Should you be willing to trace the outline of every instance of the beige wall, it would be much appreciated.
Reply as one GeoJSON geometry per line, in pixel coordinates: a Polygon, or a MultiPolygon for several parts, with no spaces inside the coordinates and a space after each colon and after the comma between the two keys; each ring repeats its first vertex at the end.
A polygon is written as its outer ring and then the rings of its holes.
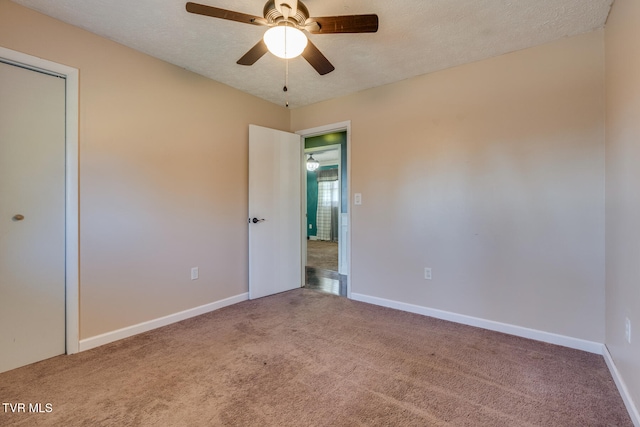
{"type": "Polygon", "coordinates": [[[86,338],[247,292],[247,177],[248,123],[288,130],[290,114],[287,110],[32,11],[5,0],[0,0],[0,46],[15,50],[80,69],[80,231],[81,265],[80,312],[81,338],[86,338]],[[200,267],[200,279],[192,282],[189,276],[192,266],[200,267]]]}
{"type": "Polygon", "coordinates": [[[352,206],[352,292],[408,303],[598,342],[604,341],[604,106],[603,31],[595,32],[382,87],[291,111],[293,131],[348,120],[352,121],[351,193],[362,193],[362,206],[352,206]],[[423,280],[423,267],[433,268],[433,281],[423,280]]]}
{"type": "Polygon", "coordinates": [[[606,87],[607,91],[606,150],[606,307],[606,344],[637,406],[640,402],[640,25],[640,2],[636,0],[616,0],[606,26],[606,87]],[[632,343],[628,344],[624,339],[625,318],[629,318],[632,323],[632,343]]]}

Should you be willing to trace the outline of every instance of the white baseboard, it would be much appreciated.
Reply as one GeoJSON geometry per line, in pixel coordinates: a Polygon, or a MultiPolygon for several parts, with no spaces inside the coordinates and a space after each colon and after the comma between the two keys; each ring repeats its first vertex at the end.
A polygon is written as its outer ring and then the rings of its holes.
{"type": "Polygon", "coordinates": [[[356,293],[352,293],[351,298],[358,301],[423,315],[453,322],[481,328],[553,344],[559,345],[592,353],[598,354],[602,354],[604,344],[595,342],[527,328],[459,314],[431,308],[375,297],[356,293]]]}
{"type": "Polygon", "coordinates": [[[615,383],[635,427],[640,427],[640,414],[637,407],[634,402],[625,383],[620,374],[606,345],[603,345],[603,356],[615,383]]]}
{"type": "Polygon", "coordinates": [[[177,322],[222,308],[231,305],[244,301],[248,299],[248,293],[244,293],[238,295],[190,309],[120,329],[92,337],[80,340],[79,345],[79,351],[84,351],[122,339],[177,322]]]}

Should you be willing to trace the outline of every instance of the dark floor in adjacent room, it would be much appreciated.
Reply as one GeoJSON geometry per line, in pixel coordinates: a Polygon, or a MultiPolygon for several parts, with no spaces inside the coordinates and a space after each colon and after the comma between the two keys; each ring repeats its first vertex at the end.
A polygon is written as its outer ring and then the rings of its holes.
{"type": "Polygon", "coordinates": [[[305,275],[305,287],[309,289],[330,293],[336,295],[343,296],[347,296],[347,276],[339,273],[339,254],[338,241],[307,240],[307,259],[305,275]]]}
{"type": "Polygon", "coordinates": [[[305,284],[305,288],[330,293],[336,295],[343,296],[347,295],[347,275],[342,275],[335,271],[328,270],[306,266],[305,284]]]}

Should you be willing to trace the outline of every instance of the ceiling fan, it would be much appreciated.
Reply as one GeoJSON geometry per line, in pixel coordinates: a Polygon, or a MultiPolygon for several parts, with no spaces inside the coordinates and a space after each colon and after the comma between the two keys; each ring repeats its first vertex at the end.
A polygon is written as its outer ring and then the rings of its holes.
{"type": "Polygon", "coordinates": [[[321,75],[327,74],[336,69],[313,43],[301,31],[305,31],[312,34],[366,33],[378,32],[378,16],[374,14],[318,17],[310,17],[308,9],[300,0],[267,0],[263,10],[263,17],[256,16],[191,2],[186,2],[186,10],[191,13],[239,22],[254,25],[271,27],[259,42],[236,62],[241,65],[251,66],[268,51],[282,57],[290,58],[297,56],[294,52],[290,55],[286,52],[282,55],[273,50],[267,35],[275,29],[291,39],[296,35],[302,35],[301,41],[304,45],[300,54],[321,75]]]}

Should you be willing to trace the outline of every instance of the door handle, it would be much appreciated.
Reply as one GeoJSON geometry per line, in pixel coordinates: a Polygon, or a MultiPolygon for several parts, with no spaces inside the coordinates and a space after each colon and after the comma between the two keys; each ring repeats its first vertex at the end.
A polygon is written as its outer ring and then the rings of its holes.
{"type": "Polygon", "coordinates": [[[259,223],[260,222],[265,221],[265,219],[259,219],[255,217],[249,220],[249,222],[251,222],[255,224],[255,223],[259,223]]]}
{"type": "Polygon", "coordinates": [[[22,221],[24,218],[24,216],[20,214],[17,214],[12,217],[13,222],[14,221],[22,221]]]}

